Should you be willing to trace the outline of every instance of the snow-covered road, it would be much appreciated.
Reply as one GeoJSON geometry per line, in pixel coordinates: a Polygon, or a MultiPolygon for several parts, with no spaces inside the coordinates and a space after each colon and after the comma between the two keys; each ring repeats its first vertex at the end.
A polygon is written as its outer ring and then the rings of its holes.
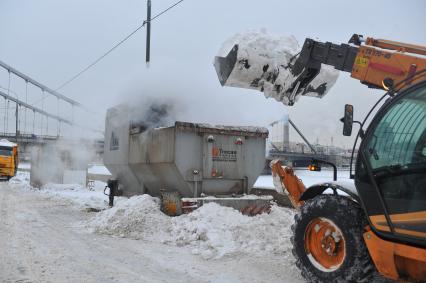
{"type": "MultiPolygon", "coordinates": [[[[90,232],[84,224],[94,216],[80,207],[71,205],[69,201],[5,183],[0,183],[0,282],[302,282],[291,260],[283,260],[283,254],[270,252],[270,255],[250,253],[233,253],[217,259],[205,259],[199,255],[194,255],[189,247],[164,244],[159,242],[117,237],[90,232]]],[[[275,234],[277,241],[284,235],[275,234]]],[[[286,251],[287,256],[292,252],[286,251]]]]}

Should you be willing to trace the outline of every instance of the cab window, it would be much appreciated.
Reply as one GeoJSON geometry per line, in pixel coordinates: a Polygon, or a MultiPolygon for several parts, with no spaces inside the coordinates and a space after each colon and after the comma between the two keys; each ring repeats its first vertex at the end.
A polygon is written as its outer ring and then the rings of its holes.
{"type": "MultiPolygon", "coordinates": [[[[372,172],[371,173],[395,228],[397,232],[415,236],[426,237],[426,104],[426,83],[422,86],[403,96],[390,106],[365,141],[365,146],[361,149],[372,172]]],[[[373,207],[367,207],[373,223],[384,230],[388,229],[383,213],[377,213],[378,201],[373,207]]],[[[372,192],[370,183],[365,180],[364,194],[372,192]]],[[[372,202],[366,206],[373,206],[372,202]]]]}
{"type": "Polygon", "coordinates": [[[0,148],[0,156],[12,156],[12,150],[11,148],[1,147],[0,148]]]}

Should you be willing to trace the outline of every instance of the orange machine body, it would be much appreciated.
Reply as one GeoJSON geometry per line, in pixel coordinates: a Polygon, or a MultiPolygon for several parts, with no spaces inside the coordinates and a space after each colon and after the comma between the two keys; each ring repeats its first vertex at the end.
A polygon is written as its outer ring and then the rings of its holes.
{"type": "Polygon", "coordinates": [[[364,233],[364,240],[369,251],[369,253],[378,271],[384,276],[390,279],[397,280],[407,280],[417,282],[424,282],[426,279],[426,250],[424,249],[384,240],[380,238],[367,227],[367,232],[364,233]]]}
{"type": "Polygon", "coordinates": [[[426,47],[379,39],[367,38],[366,44],[359,47],[359,51],[355,59],[351,73],[351,77],[359,80],[363,83],[386,89],[383,85],[383,79],[391,79],[396,91],[424,79],[419,77],[413,77],[416,72],[426,68],[426,47]],[[412,80],[409,79],[402,84],[397,83],[413,76],[412,80]],[[419,54],[419,56],[413,54],[419,54]]]}
{"type": "MultiPolygon", "coordinates": [[[[418,281],[422,282],[426,281],[426,250],[421,248],[414,247],[407,245],[393,242],[382,239],[372,232],[370,227],[366,225],[366,231],[363,236],[370,255],[378,271],[384,276],[390,279],[397,280],[401,279],[418,281]]],[[[289,198],[294,207],[299,208],[305,203],[299,200],[301,196],[306,189],[302,181],[296,175],[291,167],[283,166],[280,160],[273,160],[270,165],[273,177],[279,179],[281,188],[286,190],[289,198]]],[[[376,223],[385,220],[377,218],[376,223]]],[[[384,227],[383,230],[389,229],[384,227]]]]}

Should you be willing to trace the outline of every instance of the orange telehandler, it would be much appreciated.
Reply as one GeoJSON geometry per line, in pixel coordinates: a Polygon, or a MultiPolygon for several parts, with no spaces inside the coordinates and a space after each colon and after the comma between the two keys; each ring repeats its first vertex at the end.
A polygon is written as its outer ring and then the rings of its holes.
{"type": "MultiPolygon", "coordinates": [[[[306,188],[290,167],[284,167],[279,160],[271,163],[273,176],[281,188],[288,192],[289,198],[297,211],[292,229],[293,254],[303,277],[309,281],[318,282],[369,282],[376,270],[386,278],[416,282],[426,282],[426,56],[426,47],[380,39],[368,38],[364,40],[361,35],[353,35],[348,44],[336,44],[306,39],[301,51],[293,64],[289,66],[296,80],[285,90],[293,95],[303,94],[320,71],[322,64],[334,66],[338,70],[350,72],[351,77],[370,87],[387,90],[373,107],[363,121],[353,121],[353,105],[345,105],[343,134],[347,136],[351,135],[353,122],[360,125],[353,149],[350,174],[354,185],[333,181],[306,188]],[[354,153],[359,140],[360,142],[356,159],[354,153]],[[333,193],[323,193],[327,190],[333,193]]],[[[216,57],[215,67],[222,85],[238,62],[231,51],[227,57],[216,57]]],[[[322,161],[317,161],[311,168],[318,171],[322,161]]]]}

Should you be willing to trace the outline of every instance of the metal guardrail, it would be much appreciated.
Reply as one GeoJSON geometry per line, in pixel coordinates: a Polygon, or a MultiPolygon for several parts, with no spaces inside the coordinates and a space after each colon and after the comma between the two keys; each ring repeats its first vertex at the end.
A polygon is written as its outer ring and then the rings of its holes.
{"type": "Polygon", "coordinates": [[[16,137],[19,137],[18,138],[18,142],[26,142],[41,143],[45,141],[53,141],[58,139],[60,137],[56,136],[44,135],[24,134],[19,134],[18,136],[14,133],[0,133],[0,139],[3,138],[10,140],[16,141],[16,137]]]}
{"type": "Polygon", "coordinates": [[[72,122],[68,120],[53,114],[51,114],[43,110],[33,106],[9,95],[4,92],[0,90],[0,96],[4,97],[4,98],[14,102],[21,106],[23,106],[33,111],[41,114],[46,116],[71,125],[73,124],[72,122]]]}

